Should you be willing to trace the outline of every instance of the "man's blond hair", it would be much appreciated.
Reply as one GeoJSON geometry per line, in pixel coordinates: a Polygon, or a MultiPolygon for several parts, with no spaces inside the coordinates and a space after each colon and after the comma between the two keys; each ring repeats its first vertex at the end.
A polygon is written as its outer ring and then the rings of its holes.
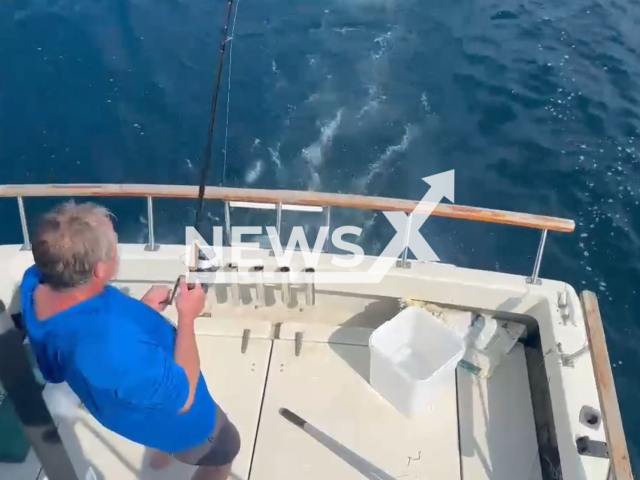
{"type": "Polygon", "coordinates": [[[64,290],[84,285],[92,279],[95,267],[98,263],[112,260],[117,247],[117,238],[109,227],[112,215],[108,209],[93,203],[76,204],[73,200],[58,206],[43,216],[39,223],[33,245],[34,260],[42,275],[45,283],[55,290],[64,290]]]}

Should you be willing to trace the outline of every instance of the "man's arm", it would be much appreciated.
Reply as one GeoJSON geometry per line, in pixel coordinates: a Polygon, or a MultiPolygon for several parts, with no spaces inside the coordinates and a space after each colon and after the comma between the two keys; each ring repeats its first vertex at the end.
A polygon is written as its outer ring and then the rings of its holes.
{"type": "Polygon", "coordinates": [[[169,304],[169,300],[171,297],[172,292],[170,288],[166,286],[161,286],[157,285],[152,287],[141,299],[141,301],[150,307],[158,312],[163,312],[169,304]]]}
{"type": "Polygon", "coordinates": [[[195,330],[194,326],[195,320],[204,308],[206,295],[198,283],[192,291],[188,289],[185,279],[183,277],[180,282],[180,293],[177,298],[178,320],[177,335],[175,347],[174,358],[177,364],[183,368],[187,376],[189,384],[189,395],[187,401],[179,413],[184,413],[190,409],[193,403],[200,374],[200,360],[195,335],[195,330]]]}

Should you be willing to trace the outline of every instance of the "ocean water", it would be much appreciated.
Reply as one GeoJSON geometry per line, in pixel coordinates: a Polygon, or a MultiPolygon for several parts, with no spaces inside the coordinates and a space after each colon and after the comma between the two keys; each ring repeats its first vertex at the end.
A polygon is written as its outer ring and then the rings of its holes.
{"type": "MultiPolygon", "coordinates": [[[[428,188],[420,178],[451,169],[456,169],[456,203],[573,218],[578,226],[574,234],[550,234],[540,274],[598,292],[632,458],[640,466],[640,413],[634,404],[640,396],[640,326],[636,291],[640,286],[640,144],[640,4],[638,0],[479,1],[379,0],[240,0],[226,67],[214,144],[214,167],[208,184],[346,192],[420,199],[428,188]]],[[[10,0],[0,3],[0,183],[101,182],[196,184],[202,160],[213,80],[226,4],[220,0],[110,0],[10,0]]],[[[443,262],[529,275],[539,238],[537,231],[431,218],[424,227],[425,236],[443,262]]],[[[195,202],[160,200],[156,202],[157,239],[161,242],[182,242],[185,224],[193,222],[195,202]]],[[[394,232],[383,216],[354,211],[333,212],[334,222],[360,225],[365,230],[360,242],[369,253],[380,252],[394,232]]],[[[116,212],[121,240],[142,242],[147,238],[144,201],[119,199],[104,202],[116,212]]],[[[0,213],[6,225],[0,231],[1,243],[21,242],[16,201],[1,200],[0,213]]],[[[25,202],[30,219],[53,204],[51,200],[35,199],[25,202]]],[[[265,213],[234,212],[234,222],[269,222],[265,213]]],[[[285,215],[285,225],[300,222],[316,227],[318,217],[285,215]]],[[[206,205],[211,226],[222,221],[221,205],[206,205]]]]}

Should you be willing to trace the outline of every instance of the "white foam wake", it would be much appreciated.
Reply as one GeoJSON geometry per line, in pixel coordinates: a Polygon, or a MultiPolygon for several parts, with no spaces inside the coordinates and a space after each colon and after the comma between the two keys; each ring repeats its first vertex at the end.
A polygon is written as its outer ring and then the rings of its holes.
{"type": "Polygon", "coordinates": [[[341,123],[343,109],[341,107],[335,116],[331,121],[327,122],[322,126],[319,138],[306,148],[302,149],[302,154],[307,161],[310,176],[309,189],[314,190],[319,189],[321,184],[317,169],[324,163],[324,150],[331,142],[341,123]]]}
{"type": "Polygon", "coordinates": [[[247,170],[245,174],[245,183],[250,185],[256,182],[260,176],[262,172],[263,168],[263,162],[260,158],[253,163],[250,169],[247,170]]]}
{"type": "Polygon", "coordinates": [[[379,47],[377,52],[371,52],[371,56],[374,60],[378,60],[386,53],[388,46],[388,40],[392,37],[393,30],[391,30],[386,33],[374,39],[374,43],[376,43],[379,47]]]}
{"type": "Polygon", "coordinates": [[[359,118],[363,117],[367,113],[376,111],[378,108],[381,102],[385,101],[387,97],[379,92],[378,86],[372,85],[368,87],[369,93],[368,100],[364,107],[362,108],[357,116],[359,118]]]}
{"type": "Polygon", "coordinates": [[[336,32],[343,34],[354,31],[358,31],[359,29],[360,28],[350,27],[343,27],[341,28],[335,27],[332,29],[336,32]]]}
{"type": "Polygon", "coordinates": [[[407,150],[414,135],[414,132],[410,124],[405,127],[405,133],[399,144],[387,147],[385,151],[376,162],[370,165],[367,174],[356,180],[356,186],[359,191],[364,192],[368,185],[377,174],[388,169],[390,161],[394,156],[407,150]]]}
{"type": "Polygon", "coordinates": [[[314,166],[320,166],[323,162],[323,149],[328,145],[329,145],[339,126],[341,121],[343,108],[341,108],[337,113],[333,120],[324,124],[321,129],[320,136],[318,139],[302,151],[303,154],[310,164],[314,166]]]}
{"type": "Polygon", "coordinates": [[[431,107],[428,101],[428,97],[426,92],[422,92],[420,100],[422,106],[427,115],[430,115],[432,112],[431,107]]]}
{"type": "Polygon", "coordinates": [[[277,169],[281,169],[282,168],[279,150],[280,150],[280,144],[279,142],[274,150],[270,146],[268,149],[270,153],[271,159],[274,164],[277,168],[277,169]]]}

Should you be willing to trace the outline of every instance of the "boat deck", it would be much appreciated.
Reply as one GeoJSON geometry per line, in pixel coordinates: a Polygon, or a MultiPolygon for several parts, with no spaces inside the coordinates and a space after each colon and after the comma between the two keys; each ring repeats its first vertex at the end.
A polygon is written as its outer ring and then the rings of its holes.
{"type": "MultiPolygon", "coordinates": [[[[421,418],[408,420],[368,385],[369,355],[367,340],[372,329],[360,328],[333,329],[332,334],[306,327],[302,343],[297,350],[295,340],[296,324],[284,324],[274,340],[266,322],[253,322],[250,326],[238,324],[228,328],[198,328],[198,340],[202,369],[213,395],[239,429],[243,444],[232,473],[233,480],[309,480],[333,478],[343,480],[369,479],[374,480],[408,479],[481,480],[542,479],[524,347],[518,343],[489,380],[482,380],[459,368],[447,387],[421,418]],[[304,418],[329,437],[330,449],[281,417],[278,410],[286,407],[304,418]],[[246,328],[252,329],[244,354],[242,334],[246,328]]],[[[134,480],[138,479],[163,480],[188,479],[194,468],[174,462],[160,472],[149,469],[146,449],[107,430],[96,421],[79,405],[70,417],[55,414],[63,441],[82,480],[91,465],[98,479],[134,480]]],[[[20,480],[46,479],[32,450],[26,462],[19,465],[0,464],[0,478],[20,480]]],[[[60,386],[48,385],[47,395],[60,386]]],[[[210,325],[218,322],[211,319],[201,319],[210,325]]]]}

